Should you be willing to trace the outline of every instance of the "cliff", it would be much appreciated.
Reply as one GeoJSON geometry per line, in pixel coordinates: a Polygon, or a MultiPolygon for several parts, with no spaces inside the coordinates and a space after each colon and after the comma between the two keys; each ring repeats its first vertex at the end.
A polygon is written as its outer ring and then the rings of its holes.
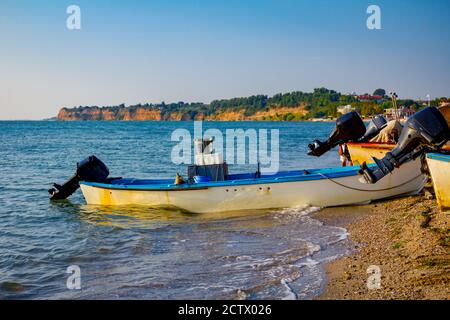
{"type": "Polygon", "coordinates": [[[105,107],[101,108],[97,107],[79,107],[77,108],[61,108],[57,116],[58,120],[66,121],[106,120],[106,121],[119,120],[129,121],[134,120],[161,120],[162,118],[161,111],[147,108],[139,108],[132,110],[131,108],[121,107],[105,107]]]}
{"type": "Polygon", "coordinates": [[[304,105],[293,107],[270,107],[250,114],[246,108],[240,108],[236,110],[211,110],[204,112],[188,108],[184,110],[166,110],[160,107],[149,106],[129,107],[122,106],[116,107],[89,107],[61,108],[57,116],[57,120],[64,121],[125,121],[182,121],[203,120],[226,121],[237,121],[292,120],[299,119],[308,113],[304,105]]]}

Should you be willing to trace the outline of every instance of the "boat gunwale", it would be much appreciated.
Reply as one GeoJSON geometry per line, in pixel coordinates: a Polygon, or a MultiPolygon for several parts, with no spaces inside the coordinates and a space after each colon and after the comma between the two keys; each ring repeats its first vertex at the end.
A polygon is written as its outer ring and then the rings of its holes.
{"type": "Polygon", "coordinates": [[[388,143],[370,142],[348,142],[347,145],[349,146],[365,148],[382,149],[389,149],[389,150],[396,146],[396,143],[388,143]]]}
{"type": "Polygon", "coordinates": [[[431,152],[433,153],[427,153],[426,156],[429,159],[435,160],[443,162],[450,162],[450,154],[435,152],[431,152]]]}
{"type": "MultiPolygon", "coordinates": [[[[351,147],[355,147],[371,149],[383,149],[390,150],[394,148],[394,147],[398,144],[389,142],[385,143],[375,142],[347,142],[346,144],[351,147]]],[[[445,144],[447,145],[442,146],[440,150],[444,151],[445,152],[449,152],[450,150],[450,145],[445,144]]],[[[438,153],[440,152],[435,152],[438,153]]]]}
{"type": "MultiPolygon", "coordinates": [[[[260,178],[217,181],[213,181],[202,183],[174,185],[176,184],[130,184],[123,184],[105,183],[81,181],[79,185],[84,185],[103,189],[133,191],[186,191],[203,190],[218,187],[227,187],[251,185],[263,185],[277,183],[313,181],[357,176],[360,166],[354,166],[352,167],[345,167],[314,169],[309,169],[318,171],[309,173],[308,170],[302,170],[306,173],[292,176],[268,176],[260,178]],[[328,170],[337,170],[334,172],[325,172],[328,170]]],[[[141,179],[122,179],[118,181],[128,180],[133,181],[138,181],[141,179]]],[[[285,171],[288,172],[296,172],[294,171],[285,171]]]]}

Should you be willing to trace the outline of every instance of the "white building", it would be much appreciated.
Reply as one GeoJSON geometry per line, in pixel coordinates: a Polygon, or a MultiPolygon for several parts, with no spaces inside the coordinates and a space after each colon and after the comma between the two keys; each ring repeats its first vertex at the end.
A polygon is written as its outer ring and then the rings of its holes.
{"type": "Polygon", "coordinates": [[[355,110],[355,108],[350,105],[344,105],[346,106],[341,106],[337,108],[337,112],[342,114],[342,115],[350,112],[355,110]]]}

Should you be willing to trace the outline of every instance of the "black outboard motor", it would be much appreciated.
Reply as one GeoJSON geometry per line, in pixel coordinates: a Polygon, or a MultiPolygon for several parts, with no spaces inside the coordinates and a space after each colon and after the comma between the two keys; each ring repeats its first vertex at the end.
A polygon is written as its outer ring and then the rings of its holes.
{"type": "Polygon", "coordinates": [[[367,127],[367,129],[364,135],[359,141],[361,142],[365,142],[376,136],[387,124],[387,120],[381,115],[376,115],[370,122],[367,127]]]}
{"type": "Polygon", "coordinates": [[[53,184],[54,188],[48,190],[51,200],[60,200],[68,198],[71,195],[79,188],[79,181],[96,182],[104,182],[107,178],[109,174],[109,170],[103,162],[93,155],[76,164],[77,165],[77,169],[75,174],[66,182],[63,185],[53,184]]]}
{"type": "Polygon", "coordinates": [[[373,158],[377,166],[376,168],[370,168],[364,163],[361,167],[360,173],[364,175],[365,180],[369,183],[375,183],[389,173],[403,164],[418,157],[427,148],[437,149],[443,146],[450,138],[450,130],[445,118],[436,107],[427,107],[409,118],[402,131],[397,145],[392,151],[387,153],[383,159],[373,158]]]}
{"type": "Polygon", "coordinates": [[[366,128],[363,121],[358,113],[354,111],[352,111],[340,117],[336,120],[336,126],[332,132],[330,136],[326,142],[322,142],[316,139],[313,144],[308,145],[310,152],[308,152],[308,155],[315,156],[319,157],[331,149],[340,144],[345,143],[351,141],[356,141],[360,139],[366,132],[366,128]]]}

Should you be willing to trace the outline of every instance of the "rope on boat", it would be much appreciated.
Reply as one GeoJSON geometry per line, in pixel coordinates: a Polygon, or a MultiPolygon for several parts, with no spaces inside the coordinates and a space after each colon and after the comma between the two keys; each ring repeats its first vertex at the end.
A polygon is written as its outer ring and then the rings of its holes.
{"type": "Polygon", "coordinates": [[[336,184],[345,188],[357,191],[368,192],[375,192],[386,191],[394,189],[400,187],[409,183],[423,175],[421,174],[420,174],[409,180],[399,185],[388,188],[372,190],[362,189],[352,187],[344,185],[321,173],[319,173],[319,175],[336,184]]]}

